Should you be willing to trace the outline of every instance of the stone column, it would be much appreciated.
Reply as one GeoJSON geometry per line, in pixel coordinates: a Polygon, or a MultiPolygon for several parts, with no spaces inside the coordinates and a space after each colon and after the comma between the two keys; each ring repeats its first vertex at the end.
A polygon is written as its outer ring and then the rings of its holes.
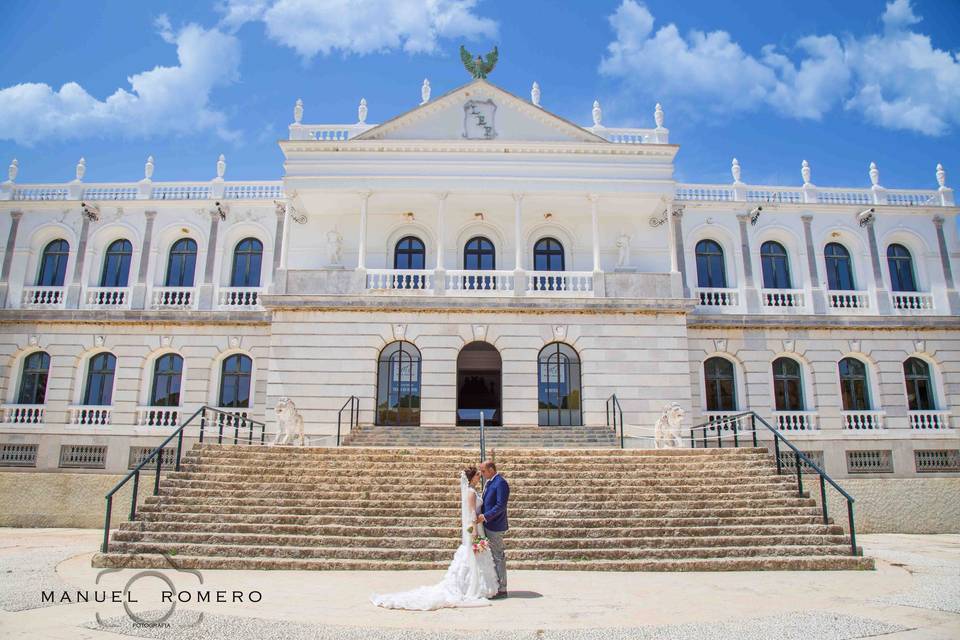
{"type": "Polygon", "coordinates": [[[0,308],[5,308],[7,300],[9,284],[9,276],[16,247],[16,241],[20,221],[23,215],[21,211],[10,211],[11,223],[2,264],[2,268],[0,268],[0,308]]]}
{"type": "Polygon", "coordinates": [[[360,225],[358,247],[358,270],[366,270],[366,242],[368,214],[368,202],[372,192],[368,191],[360,192],[361,201],[360,208],[360,225]]]}
{"type": "Polygon", "coordinates": [[[596,279],[601,271],[600,264],[600,250],[599,227],[598,210],[599,196],[596,194],[589,194],[588,198],[591,204],[592,245],[593,263],[593,269],[596,279]]]}
{"type": "Polygon", "coordinates": [[[514,224],[515,248],[514,291],[515,295],[525,295],[526,291],[526,286],[524,262],[524,240],[522,236],[522,205],[524,194],[513,194],[513,198],[515,203],[515,226],[514,224]]]}
{"type": "Polygon", "coordinates": [[[215,291],[214,276],[217,248],[218,232],[220,220],[220,216],[216,211],[212,211],[209,216],[211,220],[203,281],[199,289],[198,296],[198,308],[202,310],[210,310],[214,308],[214,295],[215,291]]]}
{"type": "Polygon", "coordinates": [[[82,217],[82,225],[76,254],[75,267],[71,283],[67,290],[66,300],[65,304],[66,308],[71,308],[75,309],[80,307],[82,288],[82,275],[84,262],[86,254],[88,236],[89,232],[90,220],[87,216],[81,213],[82,217]]]}
{"type": "Polygon", "coordinates": [[[951,314],[956,315],[960,314],[960,295],[958,295],[953,277],[949,252],[947,246],[943,229],[944,219],[941,215],[937,215],[932,219],[936,229],[938,246],[944,278],[948,302],[951,314]]]}
{"type": "Polygon", "coordinates": [[[752,267],[752,257],[749,239],[749,234],[747,226],[751,216],[748,214],[738,214],[737,217],[739,224],[742,260],[744,272],[744,292],[746,303],[748,313],[758,313],[760,310],[760,301],[754,278],[752,267]]]}
{"type": "Polygon", "coordinates": [[[823,289],[820,284],[819,279],[817,263],[817,258],[812,233],[812,224],[813,216],[810,214],[805,214],[801,216],[803,224],[810,284],[810,292],[813,311],[817,314],[822,314],[826,312],[826,302],[823,289]]]}
{"type": "Polygon", "coordinates": [[[273,258],[272,292],[277,293],[285,293],[286,289],[286,266],[285,262],[286,254],[286,245],[287,207],[291,205],[282,203],[277,206],[275,211],[277,220],[276,221],[273,258]]]}
{"type": "Polygon", "coordinates": [[[685,259],[684,244],[682,232],[682,218],[684,209],[684,205],[676,205],[671,208],[668,222],[671,224],[673,241],[673,261],[677,264],[677,269],[680,273],[684,297],[690,297],[691,293],[688,282],[687,274],[685,266],[685,259]]]}
{"type": "Polygon", "coordinates": [[[147,277],[151,256],[152,236],[156,211],[145,211],[146,224],[145,229],[137,280],[131,292],[131,309],[145,309],[147,305],[146,297],[147,295],[147,277]]]}
{"type": "Polygon", "coordinates": [[[882,314],[889,314],[891,310],[889,295],[884,283],[881,264],[873,219],[865,225],[867,230],[873,275],[875,286],[875,290],[878,312],[882,314]]]}
{"type": "Polygon", "coordinates": [[[447,192],[443,192],[438,195],[437,227],[436,263],[434,277],[434,294],[441,295],[446,289],[445,275],[446,274],[444,249],[445,241],[445,204],[448,194],[447,192]]]}

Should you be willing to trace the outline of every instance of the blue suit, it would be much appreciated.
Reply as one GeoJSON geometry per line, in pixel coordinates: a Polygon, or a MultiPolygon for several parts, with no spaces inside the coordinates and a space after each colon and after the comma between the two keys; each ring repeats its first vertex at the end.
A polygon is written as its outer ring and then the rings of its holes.
{"type": "Polygon", "coordinates": [[[487,531],[502,532],[508,530],[507,506],[510,490],[507,481],[498,474],[487,483],[483,495],[482,513],[484,517],[484,527],[487,531]]]}

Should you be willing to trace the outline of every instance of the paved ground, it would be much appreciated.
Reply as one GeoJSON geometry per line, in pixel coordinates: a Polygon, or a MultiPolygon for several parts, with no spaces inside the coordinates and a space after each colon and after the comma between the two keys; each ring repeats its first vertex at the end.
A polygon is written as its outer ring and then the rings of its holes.
{"type": "Polygon", "coordinates": [[[440,572],[385,572],[203,571],[200,576],[169,570],[146,575],[135,569],[104,574],[90,567],[90,558],[99,541],[99,531],[58,529],[0,529],[0,637],[7,639],[117,639],[124,636],[154,638],[306,639],[430,640],[448,638],[576,640],[697,638],[750,640],[765,638],[842,640],[883,636],[889,640],[960,639],[960,536],[865,535],[860,539],[867,552],[879,560],[875,572],[594,573],[517,571],[511,572],[512,597],[488,607],[421,612],[384,611],[367,604],[369,592],[398,590],[439,580],[440,572]],[[138,624],[125,614],[121,603],[94,603],[96,593],[120,591],[132,578],[130,611],[143,620],[156,620],[170,609],[158,599],[164,574],[187,604],[180,604],[160,626],[138,624]],[[54,590],[58,600],[66,590],[71,602],[42,603],[41,591],[54,590]],[[197,604],[197,593],[211,593],[214,602],[197,604]],[[78,592],[89,593],[90,603],[76,603],[78,592]],[[235,590],[244,602],[229,602],[235,590]],[[228,602],[215,602],[219,591],[228,602]]]}

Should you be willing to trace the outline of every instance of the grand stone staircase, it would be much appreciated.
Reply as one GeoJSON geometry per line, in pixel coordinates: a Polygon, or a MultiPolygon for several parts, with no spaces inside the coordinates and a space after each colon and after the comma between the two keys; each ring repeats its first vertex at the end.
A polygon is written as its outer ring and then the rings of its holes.
{"type": "MultiPolygon", "coordinates": [[[[252,447],[200,444],[185,455],[181,470],[165,477],[159,496],[148,498],[136,521],[126,523],[113,533],[108,553],[94,556],[94,566],[167,567],[161,553],[175,554],[179,567],[208,569],[445,569],[459,540],[458,471],[476,460],[476,452],[461,449],[252,447]]],[[[511,485],[507,555],[510,569],[653,571],[799,569],[870,569],[874,561],[850,555],[848,539],[838,525],[825,525],[812,499],[798,497],[793,479],[778,475],[766,449],[706,450],[558,450],[496,449],[497,464],[511,485]]]]}
{"type": "MultiPolygon", "coordinates": [[[[618,445],[617,434],[609,427],[570,426],[554,427],[527,426],[491,426],[484,430],[487,449],[514,448],[610,448],[618,445]]],[[[477,448],[479,443],[480,427],[444,426],[396,426],[360,425],[344,438],[343,444],[347,446],[377,447],[381,446],[420,447],[477,448]]]]}

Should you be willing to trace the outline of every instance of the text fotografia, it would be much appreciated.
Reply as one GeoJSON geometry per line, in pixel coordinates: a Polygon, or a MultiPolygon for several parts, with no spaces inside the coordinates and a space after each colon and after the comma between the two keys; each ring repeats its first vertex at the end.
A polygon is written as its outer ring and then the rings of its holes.
{"type": "MultiPolygon", "coordinates": [[[[258,603],[263,599],[260,591],[220,590],[198,590],[194,591],[184,590],[177,591],[163,590],[159,592],[159,603],[258,603]]],[[[41,602],[46,603],[66,604],[97,603],[141,603],[130,590],[88,590],[66,591],[59,592],[51,590],[41,592],[41,602]]]]}

